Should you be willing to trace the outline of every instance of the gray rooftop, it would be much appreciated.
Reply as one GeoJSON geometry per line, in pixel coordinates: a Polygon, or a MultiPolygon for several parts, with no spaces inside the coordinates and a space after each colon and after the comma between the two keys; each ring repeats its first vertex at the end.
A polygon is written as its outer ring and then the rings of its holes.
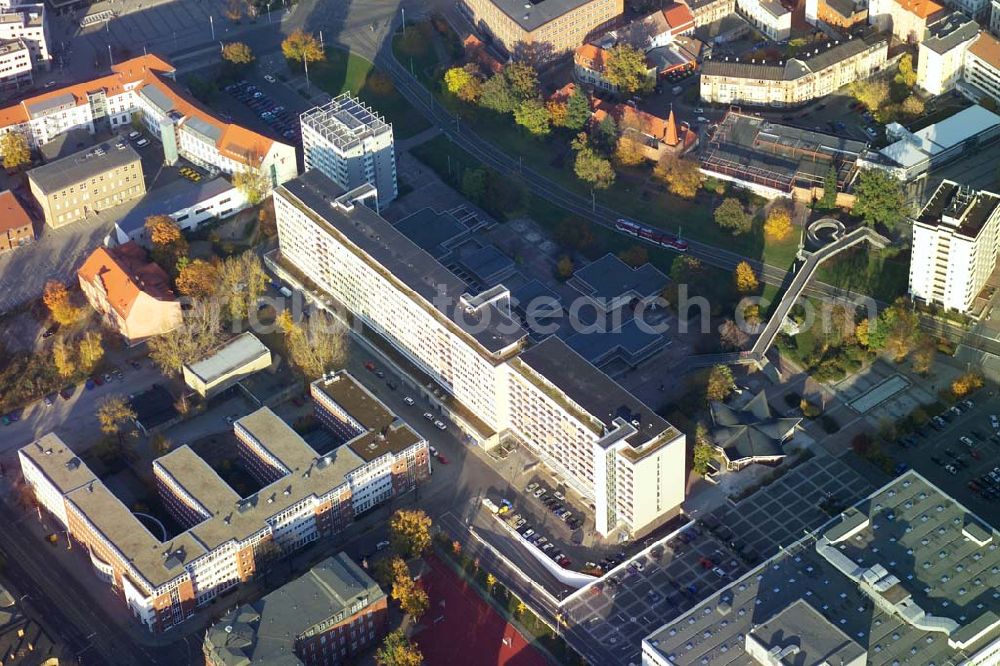
{"type": "Polygon", "coordinates": [[[783,418],[773,416],[764,391],[760,391],[744,406],[736,408],[722,402],[711,402],[710,410],[714,426],[711,434],[715,444],[723,450],[730,461],[781,456],[785,453],[782,445],[785,438],[801,422],[801,418],[783,418]]]}
{"type": "Polygon", "coordinates": [[[533,31],[547,23],[593,1],[591,0],[489,0],[528,33],[533,31]]]}
{"type": "Polygon", "coordinates": [[[791,13],[779,0],[760,0],[760,3],[763,9],[773,16],[778,17],[791,13]]]}
{"type": "Polygon", "coordinates": [[[823,529],[809,535],[646,638],[642,648],[676,664],[745,665],[757,664],[744,650],[745,636],[759,626],[773,621],[796,602],[805,603],[865,650],[868,666],[926,666],[960,662],[1000,636],[997,613],[1000,601],[995,585],[1000,569],[999,534],[917,473],[910,471],[878,490],[823,529]]]}
{"type": "Polygon", "coordinates": [[[140,155],[123,138],[116,143],[106,142],[28,171],[28,177],[46,195],[89,180],[107,172],[141,160],[140,155]]]}
{"type": "Polygon", "coordinates": [[[250,332],[246,332],[224,343],[218,347],[208,356],[187,366],[187,369],[205,383],[210,384],[251,363],[258,360],[264,356],[270,356],[270,349],[250,332]]]}
{"type": "Polygon", "coordinates": [[[323,106],[315,107],[302,113],[300,117],[301,124],[312,128],[341,151],[350,149],[369,137],[392,132],[392,127],[370,107],[348,93],[342,93],[323,106]]]}
{"type": "Polygon", "coordinates": [[[314,220],[321,223],[318,227],[340,239],[364,261],[406,290],[414,292],[414,300],[457,333],[474,340],[481,353],[493,362],[501,362],[504,356],[514,352],[527,334],[511,316],[490,303],[474,309],[467,308],[461,297],[470,291],[466,284],[374,211],[359,204],[348,211],[334,206],[334,200],[344,191],[317,170],[311,170],[279,187],[279,194],[314,220]]]}
{"type": "Polygon", "coordinates": [[[158,468],[171,477],[179,485],[211,516],[231,510],[242,499],[211,467],[202,457],[198,455],[186,444],[153,461],[154,470],[158,468]]]}
{"type": "Polygon", "coordinates": [[[124,233],[130,235],[144,228],[146,218],[155,214],[171,213],[195,206],[216,196],[234,189],[232,184],[223,175],[210,180],[203,180],[196,183],[183,179],[178,179],[149,192],[115,225],[124,233]]]}
{"type": "Polygon", "coordinates": [[[605,332],[578,332],[566,338],[566,344],[591,363],[599,366],[619,356],[628,361],[644,358],[666,345],[667,339],[664,335],[647,330],[643,330],[634,319],[630,319],[619,327],[605,332]]]}
{"type": "Polygon", "coordinates": [[[614,255],[610,253],[574,272],[570,284],[583,294],[594,298],[611,300],[623,297],[631,297],[646,299],[660,294],[669,282],[667,276],[650,264],[645,264],[637,268],[633,268],[614,255]]]}
{"type": "Polygon", "coordinates": [[[623,418],[626,422],[639,421],[638,432],[627,440],[636,447],[673,427],[642,402],[589,362],[556,336],[551,336],[522,353],[518,359],[564,394],[577,405],[610,429],[616,418],[623,418]]]}
{"type": "Polygon", "coordinates": [[[767,652],[776,653],[778,663],[784,666],[814,666],[839,664],[845,666],[863,666],[866,651],[834,624],[801,599],[794,602],[769,620],[754,627],[748,635],[748,642],[753,641],[767,652]]]}
{"type": "Polygon", "coordinates": [[[928,36],[922,41],[923,45],[940,54],[944,54],[959,46],[975,39],[979,33],[979,25],[972,19],[957,11],[951,11],[946,13],[927,27],[928,36]]]}
{"type": "Polygon", "coordinates": [[[449,251],[446,245],[452,240],[464,235],[468,232],[468,228],[460,222],[450,213],[439,213],[430,208],[424,208],[409,215],[395,224],[396,228],[419,247],[438,259],[449,251]]]}
{"type": "Polygon", "coordinates": [[[39,468],[58,491],[64,494],[97,479],[86,464],[54,433],[48,433],[32,443],[20,449],[20,454],[26,457],[39,468]]]}
{"type": "Polygon", "coordinates": [[[360,600],[366,608],[385,598],[385,594],[367,574],[343,552],[318,563],[309,571],[256,601],[229,612],[207,630],[204,643],[205,649],[216,662],[227,666],[303,664],[294,652],[295,639],[327,620],[340,621],[351,616],[350,607],[360,600]]]}

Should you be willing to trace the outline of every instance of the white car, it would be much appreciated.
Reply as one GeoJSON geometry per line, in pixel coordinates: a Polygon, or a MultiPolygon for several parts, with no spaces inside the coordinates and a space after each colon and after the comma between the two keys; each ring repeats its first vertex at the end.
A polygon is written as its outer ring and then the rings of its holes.
{"type": "Polygon", "coordinates": [[[376,550],[381,550],[390,546],[390,542],[386,540],[387,541],[380,541],[376,546],[376,550]]]}
{"type": "Polygon", "coordinates": [[[712,570],[715,574],[721,578],[727,577],[726,576],[726,574],[725,570],[720,567],[714,567],[712,570]]]}
{"type": "Polygon", "coordinates": [[[558,492],[554,492],[554,496],[557,500],[561,501],[565,501],[565,497],[562,493],[558,492]]]}
{"type": "Polygon", "coordinates": [[[406,405],[410,406],[414,405],[414,399],[408,396],[404,397],[403,401],[406,405]]]}
{"type": "Polygon", "coordinates": [[[444,431],[448,427],[442,421],[438,420],[437,419],[434,423],[435,427],[436,427],[440,430],[444,431]]]}
{"type": "Polygon", "coordinates": [[[145,147],[149,145],[149,140],[144,137],[143,137],[136,141],[136,146],[140,148],[141,148],[145,147]]]}
{"type": "Polygon", "coordinates": [[[991,415],[990,418],[991,425],[994,430],[1000,429],[1000,421],[996,415],[991,415]]]}
{"type": "Polygon", "coordinates": [[[702,108],[695,108],[694,111],[697,114],[702,114],[704,113],[704,109],[702,108]]]}
{"type": "Polygon", "coordinates": [[[275,83],[276,80],[275,77],[269,74],[265,74],[263,78],[268,82],[271,83],[275,83]]]}
{"type": "Polygon", "coordinates": [[[429,450],[431,454],[432,455],[436,456],[438,452],[437,453],[437,449],[433,446],[429,446],[429,450]]]}
{"type": "Polygon", "coordinates": [[[425,412],[424,414],[423,412],[423,417],[429,421],[434,421],[434,417],[431,413],[427,412],[425,412]]]}
{"type": "Polygon", "coordinates": [[[699,116],[697,119],[698,122],[704,124],[710,122],[707,118],[703,116],[699,116]]]}
{"type": "Polygon", "coordinates": [[[132,130],[134,131],[129,132],[127,136],[128,138],[129,139],[134,141],[140,139],[141,135],[138,131],[132,130]]]}

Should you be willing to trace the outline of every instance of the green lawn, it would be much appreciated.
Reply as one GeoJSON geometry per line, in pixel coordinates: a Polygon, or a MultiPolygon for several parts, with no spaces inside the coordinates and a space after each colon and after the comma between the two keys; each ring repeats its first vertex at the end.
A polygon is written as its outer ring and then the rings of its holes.
{"type": "Polygon", "coordinates": [[[389,76],[374,67],[373,63],[362,57],[337,48],[326,48],[326,61],[312,64],[310,68],[310,80],[332,96],[345,92],[351,92],[392,123],[395,138],[408,138],[430,127],[429,122],[398,93],[389,76]]]}

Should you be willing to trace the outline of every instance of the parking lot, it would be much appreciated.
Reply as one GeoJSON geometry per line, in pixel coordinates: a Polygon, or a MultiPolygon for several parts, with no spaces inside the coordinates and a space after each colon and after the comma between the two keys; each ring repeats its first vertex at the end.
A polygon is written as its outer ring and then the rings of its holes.
{"type": "Polygon", "coordinates": [[[993,391],[981,391],[965,404],[961,403],[943,413],[929,424],[903,437],[890,447],[893,457],[913,468],[985,519],[997,524],[997,503],[1000,498],[1000,456],[1000,399],[992,395],[993,391]]]}
{"type": "MultiPolygon", "coordinates": [[[[248,80],[243,80],[226,86],[225,92],[254,116],[254,124],[265,126],[267,132],[280,140],[293,144],[299,143],[300,138],[299,115],[300,109],[290,108],[276,100],[272,93],[277,89],[277,80],[270,73],[262,76],[267,84],[273,84],[262,90],[260,86],[248,80]]],[[[236,120],[242,122],[242,117],[236,120]]]]}
{"type": "Polygon", "coordinates": [[[719,508],[667,543],[665,548],[653,547],[647,555],[641,555],[606,579],[585,590],[565,605],[566,619],[570,626],[569,634],[575,646],[598,663],[638,663],[640,642],[642,638],[744,573],[752,566],[826,522],[831,516],[819,507],[835,500],[837,510],[872,492],[872,485],[837,458],[818,457],[809,460],[740,502],[719,508]]]}

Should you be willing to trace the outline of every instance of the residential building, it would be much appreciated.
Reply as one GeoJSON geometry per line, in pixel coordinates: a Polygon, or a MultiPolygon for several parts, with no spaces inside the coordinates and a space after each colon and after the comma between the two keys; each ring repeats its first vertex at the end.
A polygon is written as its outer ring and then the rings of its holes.
{"type": "Polygon", "coordinates": [[[637,109],[627,104],[610,104],[603,101],[592,114],[592,122],[599,123],[608,115],[614,119],[621,135],[631,139],[638,144],[645,158],[656,163],[666,154],[681,156],[689,152],[697,146],[699,141],[698,133],[692,130],[687,122],[678,125],[671,107],[667,120],[637,109]]]}
{"type": "Polygon", "coordinates": [[[991,0],[990,13],[988,23],[990,33],[996,36],[1000,36],[1000,0],[991,0]]]}
{"type": "Polygon", "coordinates": [[[33,82],[33,72],[43,72],[50,69],[52,58],[49,48],[49,35],[46,9],[43,3],[28,3],[18,2],[0,5],[0,89],[20,89],[33,82]]]}
{"type": "Polygon", "coordinates": [[[87,258],[77,272],[80,286],[91,305],[102,317],[106,325],[123,336],[129,344],[136,344],[150,337],[171,331],[182,323],[181,306],[170,287],[170,278],[160,266],[148,260],[145,251],[132,241],[114,248],[99,247],[87,258]]]}
{"type": "Polygon", "coordinates": [[[250,580],[264,566],[322,538],[331,537],[352,522],[357,513],[373,506],[373,498],[389,498],[397,488],[410,489],[430,474],[427,443],[405,425],[395,426],[398,433],[410,432],[406,448],[381,445],[372,450],[364,436],[320,454],[266,406],[234,422],[239,463],[261,487],[249,497],[240,497],[213,469],[186,444],[153,461],[153,474],[162,505],[185,531],[156,538],[57,435],[50,433],[18,451],[23,475],[38,502],[87,553],[98,577],[108,583],[135,618],[154,634],[164,632],[180,624],[222,594],[250,580]]]}
{"type": "Polygon", "coordinates": [[[917,87],[932,95],[940,95],[952,90],[961,79],[967,50],[979,33],[979,24],[958,11],[944,12],[927,26],[927,33],[918,46],[917,69],[917,87]]]}
{"type": "Polygon", "coordinates": [[[147,193],[137,205],[120,219],[115,222],[114,239],[119,245],[131,240],[149,248],[150,243],[145,226],[146,218],[155,215],[169,215],[184,232],[193,231],[206,221],[226,219],[245,209],[249,204],[244,194],[222,175],[215,178],[195,183],[182,179],[175,180],[162,187],[147,193]]]}
{"type": "Polygon", "coordinates": [[[737,0],[737,9],[751,24],[771,40],[778,41],[784,41],[790,37],[792,12],[788,9],[778,0],[737,0]]]}
{"type": "Polygon", "coordinates": [[[0,586],[0,663],[4,666],[57,666],[70,660],[69,651],[58,645],[39,623],[26,614],[23,604],[28,595],[19,595],[17,591],[0,586]],[[15,600],[21,598],[22,606],[15,600]]]}
{"type": "Polygon", "coordinates": [[[489,76],[500,73],[503,69],[503,64],[489,52],[487,45],[474,34],[469,34],[463,42],[463,47],[465,51],[467,61],[472,62],[476,62],[479,66],[484,76],[489,76]]]}
{"type": "Polygon", "coordinates": [[[890,172],[903,183],[912,183],[919,180],[926,180],[931,170],[955,160],[967,153],[979,150],[995,142],[1000,136],[1000,116],[978,105],[974,105],[940,121],[915,132],[911,132],[898,123],[891,123],[886,127],[887,138],[893,142],[879,150],[865,152],[858,164],[864,168],[878,168],[890,172]]]}
{"type": "Polygon", "coordinates": [[[23,40],[0,41],[0,92],[14,91],[29,87],[33,84],[33,73],[30,51],[23,40]]]}
{"type": "Polygon", "coordinates": [[[825,96],[854,81],[867,78],[882,69],[888,57],[888,40],[881,34],[870,32],[860,37],[851,37],[844,41],[837,41],[785,61],[772,62],[723,58],[714,58],[703,62],[701,70],[700,91],[702,101],[709,103],[780,107],[794,107],[825,96]]]}
{"type": "Polygon", "coordinates": [[[647,16],[633,21],[615,33],[633,46],[644,51],[665,46],[672,43],[677,37],[693,33],[696,26],[690,7],[681,0],[671,2],[666,6],[647,16]]]}
{"type": "Polygon", "coordinates": [[[867,0],[806,0],[805,9],[805,18],[808,23],[821,27],[825,26],[843,32],[849,31],[859,25],[867,23],[869,14],[868,4],[867,0]]]}
{"type": "MultiPolygon", "coordinates": [[[[754,463],[769,464],[780,463],[786,454],[785,446],[792,438],[802,419],[794,417],[788,418],[778,417],[773,414],[764,391],[760,391],[740,406],[733,406],[716,400],[709,404],[713,427],[710,434],[717,452],[728,470],[735,471],[754,463]]],[[[735,399],[739,400],[742,396],[737,395],[735,399]]]]}
{"type": "Polygon", "coordinates": [[[434,387],[428,392],[472,440],[491,447],[505,438],[515,438],[534,452],[571,487],[595,503],[597,532],[607,534],[618,525],[639,534],[675,515],[684,496],[684,436],[554,336],[526,350],[527,334],[512,316],[509,291],[500,284],[474,295],[462,281],[365,204],[373,195],[370,186],[346,193],[315,169],[280,187],[274,196],[281,257],[273,265],[283,278],[308,292],[321,307],[344,307],[375,344],[390,346],[393,355],[420,379],[419,385],[434,387]]]}
{"type": "Polygon", "coordinates": [[[969,312],[995,267],[1000,241],[1000,196],[989,192],[979,191],[947,180],[941,183],[912,225],[912,255],[910,265],[909,292],[912,297],[922,302],[961,312],[969,312]]]}
{"type": "Polygon", "coordinates": [[[388,629],[387,597],[374,580],[344,552],[316,564],[304,574],[290,581],[256,601],[238,607],[222,616],[205,634],[203,649],[206,666],[243,666],[277,664],[284,666],[324,666],[349,661],[380,641],[388,629]]]}
{"type": "Polygon", "coordinates": [[[1000,41],[990,33],[982,32],[966,51],[962,79],[959,85],[960,90],[972,99],[980,102],[985,98],[991,98],[995,103],[1000,104],[1000,41]]]}
{"type": "Polygon", "coordinates": [[[175,80],[175,69],[168,63],[155,55],[145,55],[113,65],[111,75],[48,91],[22,100],[15,105],[0,109],[0,135],[13,130],[24,135],[32,148],[38,148],[72,129],[82,129],[92,134],[131,126],[134,116],[162,144],[165,164],[175,164],[180,156],[212,173],[220,171],[230,175],[244,171],[254,171],[265,175],[271,187],[295,176],[297,168],[294,148],[236,125],[221,121],[180,93],[175,80]]]}
{"type": "Polygon", "coordinates": [[[58,228],[117,206],[145,194],[146,190],[140,155],[122,138],[113,143],[104,143],[27,171],[29,188],[42,210],[45,221],[51,228],[58,228]]]}
{"type": "Polygon", "coordinates": [[[0,192],[0,252],[11,250],[34,241],[35,236],[31,219],[16,197],[10,190],[0,192]]]}
{"type": "Polygon", "coordinates": [[[270,367],[272,361],[270,349],[250,332],[245,332],[220,345],[207,356],[193,363],[185,364],[182,369],[183,378],[187,386],[204,398],[219,394],[234,385],[247,376],[270,367]]]}
{"type": "Polygon", "coordinates": [[[720,123],[709,144],[701,153],[701,170],[705,175],[734,182],[765,197],[790,197],[807,203],[822,196],[826,177],[832,168],[836,172],[838,193],[847,193],[855,178],[860,157],[867,147],[865,143],[831,134],[770,122],[756,116],[729,111],[720,123]]]}
{"type": "Polygon", "coordinates": [[[909,43],[918,43],[924,39],[928,23],[932,23],[948,10],[933,0],[870,0],[868,12],[869,22],[881,32],[889,31],[898,40],[909,43]]]}
{"type": "Polygon", "coordinates": [[[326,105],[304,112],[300,118],[305,168],[318,170],[346,190],[368,183],[377,189],[379,206],[384,206],[396,198],[398,193],[392,126],[360,100],[344,92],[326,105]]]}
{"type": "MultiPolygon", "coordinates": [[[[580,46],[574,53],[574,74],[576,79],[580,84],[592,86],[599,89],[615,93],[619,92],[618,86],[611,83],[605,76],[605,68],[611,57],[611,50],[590,43],[580,46]]],[[[657,68],[647,60],[645,73],[647,84],[651,89],[655,84],[657,76],[657,68]]]]}
{"type": "Polygon", "coordinates": [[[494,44],[512,54],[521,54],[541,60],[548,60],[565,52],[572,51],[585,42],[588,36],[608,27],[623,14],[625,0],[547,0],[535,3],[526,3],[521,0],[462,0],[461,6],[479,32],[492,38],[494,44]]]}
{"type": "Polygon", "coordinates": [[[735,0],[686,0],[692,12],[694,22],[697,28],[703,26],[719,21],[735,12],[735,0]]]}
{"type": "Polygon", "coordinates": [[[988,24],[991,19],[991,0],[943,0],[948,7],[954,10],[959,11],[972,18],[979,23],[988,24]]]}
{"type": "Polygon", "coordinates": [[[1000,568],[999,531],[919,474],[909,470],[835,517],[832,521],[777,549],[776,554],[647,636],[642,643],[643,666],[674,666],[704,663],[835,665],[851,666],[905,664],[909,666],[956,664],[983,666],[996,663],[1000,652],[1000,601],[990,584],[994,569],[1000,568]]]}
{"type": "MultiPolygon", "coordinates": [[[[749,23],[735,12],[698,28],[695,34],[697,38],[707,45],[724,45],[741,39],[751,34],[751,27],[749,23]]],[[[711,51],[706,55],[711,56],[711,51]]]]}

